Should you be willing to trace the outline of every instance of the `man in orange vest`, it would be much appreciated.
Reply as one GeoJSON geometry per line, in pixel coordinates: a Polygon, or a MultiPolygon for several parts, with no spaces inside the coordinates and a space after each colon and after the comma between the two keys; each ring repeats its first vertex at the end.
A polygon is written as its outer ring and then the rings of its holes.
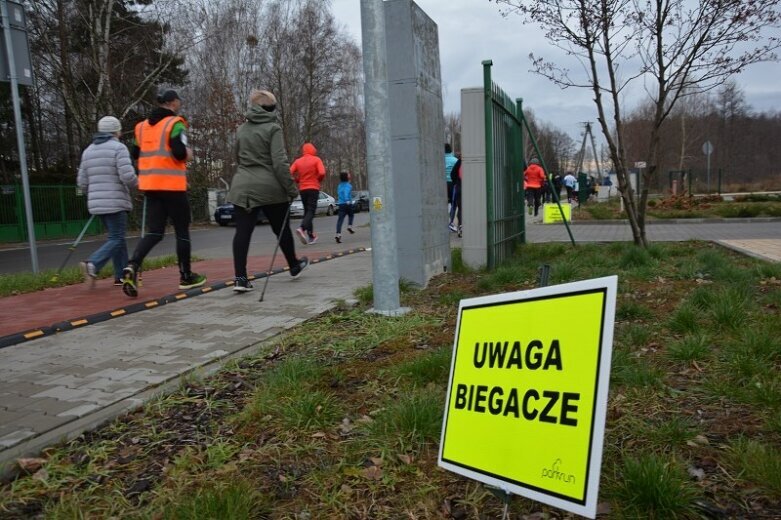
{"type": "Polygon", "coordinates": [[[175,90],[166,90],[157,97],[159,107],[153,110],[149,118],[137,124],[135,128],[135,140],[130,154],[137,160],[138,188],[145,193],[147,208],[147,232],[137,245],[128,265],[123,271],[123,292],[132,298],[138,295],[138,275],[144,259],[154,246],[162,240],[168,218],[173,222],[176,238],[176,250],[180,274],[179,289],[184,290],[203,286],[207,278],[191,271],[191,247],[189,231],[190,209],[187,193],[186,162],[192,158],[192,151],[187,145],[187,121],[177,114],[181,106],[181,100],[175,90]]]}

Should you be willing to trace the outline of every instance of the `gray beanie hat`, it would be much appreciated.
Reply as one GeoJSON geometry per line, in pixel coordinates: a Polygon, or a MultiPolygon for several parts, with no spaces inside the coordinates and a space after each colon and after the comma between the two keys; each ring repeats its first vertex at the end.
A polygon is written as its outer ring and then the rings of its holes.
{"type": "Polygon", "coordinates": [[[116,117],[112,116],[105,116],[98,121],[98,131],[105,133],[114,133],[121,132],[121,123],[116,117]]]}

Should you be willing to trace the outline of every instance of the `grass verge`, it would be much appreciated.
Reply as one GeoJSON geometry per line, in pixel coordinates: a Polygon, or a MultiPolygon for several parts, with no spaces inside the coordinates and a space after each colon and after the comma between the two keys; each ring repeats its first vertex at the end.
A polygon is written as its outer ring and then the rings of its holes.
{"type": "MultiPolygon", "coordinates": [[[[781,296],[779,268],[708,244],[687,241],[638,252],[630,244],[580,245],[576,256],[562,244],[525,245],[514,260],[493,272],[464,270],[435,277],[424,291],[403,286],[402,303],[413,311],[396,319],[367,314],[372,288],[364,289],[359,307],[338,309],[310,321],[263,346],[256,355],[235,361],[213,377],[184,380],[177,391],[78,439],[46,450],[39,468],[0,488],[0,517],[99,518],[500,518],[503,504],[482,485],[436,468],[439,440],[459,299],[535,287],[538,264],[549,263],[557,283],[614,273],[619,276],[618,307],[599,507],[611,518],[781,518],[781,296]]],[[[515,497],[510,506],[511,518],[570,518],[551,508],[515,497]]],[[[565,317],[549,316],[551,327],[560,326],[565,317]]],[[[487,433],[475,432],[476,443],[487,433]]]]}

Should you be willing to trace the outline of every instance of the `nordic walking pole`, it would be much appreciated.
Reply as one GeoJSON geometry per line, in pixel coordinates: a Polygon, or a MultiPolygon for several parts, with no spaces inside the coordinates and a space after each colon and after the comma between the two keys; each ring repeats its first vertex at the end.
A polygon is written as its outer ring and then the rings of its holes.
{"type": "MultiPolygon", "coordinates": [[[[145,235],[145,230],[147,207],[147,199],[144,193],[143,197],[142,210],[142,222],[141,233],[140,238],[143,239],[145,235]]],[[[139,267],[138,278],[138,285],[141,286],[143,285],[142,272],[139,267]]]]}
{"type": "Polygon", "coordinates": [[[285,229],[289,227],[288,221],[290,210],[291,204],[289,203],[280,231],[278,235],[274,253],[273,252],[271,263],[265,277],[264,285],[258,302],[263,302],[265,293],[274,263],[276,255],[280,245],[281,236],[285,229]]]}
{"type": "Polygon", "coordinates": [[[68,248],[69,252],[53,276],[50,281],[54,282],[58,281],[59,274],[67,263],[71,256],[82,239],[88,228],[94,219],[94,215],[90,215],[90,217],[82,230],[72,245],[68,248]]]}
{"type": "Polygon", "coordinates": [[[141,238],[144,238],[145,234],[145,224],[146,218],[147,204],[147,200],[145,194],[143,198],[142,211],[142,221],[141,234],[141,238]]]}

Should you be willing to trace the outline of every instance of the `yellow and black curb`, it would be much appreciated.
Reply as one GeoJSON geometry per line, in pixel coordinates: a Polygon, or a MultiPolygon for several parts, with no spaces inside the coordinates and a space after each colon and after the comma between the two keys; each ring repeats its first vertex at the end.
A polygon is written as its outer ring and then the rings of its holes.
{"type": "MultiPolygon", "coordinates": [[[[0,337],[0,349],[40,338],[80,328],[112,319],[184,300],[229,287],[234,285],[233,279],[214,284],[167,295],[155,300],[150,300],[129,305],[109,311],[105,311],[88,316],[68,320],[52,324],[52,325],[0,337]]],[[[368,250],[362,247],[339,252],[332,253],[322,257],[310,260],[310,264],[315,264],[368,250]]],[[[259,279],[289,271],[288,267],[274,269],[267,272],[256,273],[248,277],[251,280],[259,279]]]]}

